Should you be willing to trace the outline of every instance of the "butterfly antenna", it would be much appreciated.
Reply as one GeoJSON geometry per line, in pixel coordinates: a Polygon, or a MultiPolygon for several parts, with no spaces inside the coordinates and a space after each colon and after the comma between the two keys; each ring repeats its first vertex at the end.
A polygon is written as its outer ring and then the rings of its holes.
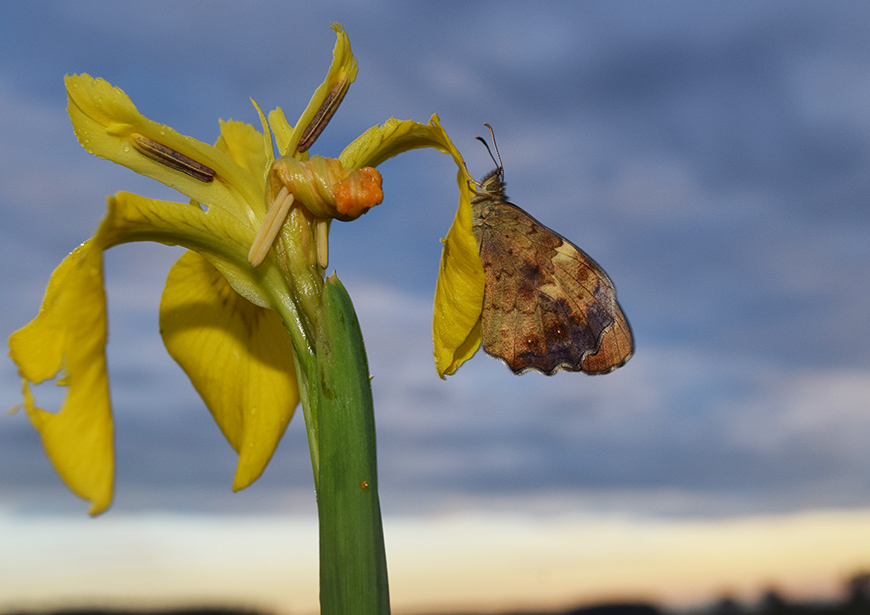
{"type": "Polygon", "coordinates": [[[497,158],[498,167],[503,168],[502,160],[501,159],[496,140],[494,135],[494,131],[492,127],[489,123],[484,123],[490,132],[497,158]]]}
{"type": "Polygon", "coordinates": [[[499,170],[503,170],[503,166],[500,155],[494,135],[494,131],[489,123],[483,123],[488,129],[491,135],[496,155],[494,156],[488,144],[483,137],[477,136],[475,138],[484,144],[491,158],[499,170]]]}

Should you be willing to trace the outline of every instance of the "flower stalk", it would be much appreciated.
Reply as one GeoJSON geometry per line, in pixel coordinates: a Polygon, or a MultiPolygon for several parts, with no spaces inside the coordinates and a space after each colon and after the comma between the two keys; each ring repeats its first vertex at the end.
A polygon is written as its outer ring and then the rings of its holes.
{"type": "Polygon", "coordinates": [[[318,427],[320,434],[320,469],[317,493],[320,534],[320,578],[321,612],[364,615],[390,612],[385,550],[378,493],[374,413],[368,368],[362,335],[351,301],[343,285],[334,276],[326,280],[321,323],[317,337],[318,427]]]}

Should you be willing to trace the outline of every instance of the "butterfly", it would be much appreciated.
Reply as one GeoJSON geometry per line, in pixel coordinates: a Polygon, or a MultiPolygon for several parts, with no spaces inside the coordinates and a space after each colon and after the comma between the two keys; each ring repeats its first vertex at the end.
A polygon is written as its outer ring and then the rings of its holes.
{"type": "Polygon", "coordinates": [[[608,373],[625,364],[632,355],[633,344],[630,326],[617,301],[615,287],[605,272],[591,257],[562,236],[546,227],[520,208],[507,200],[502,164],[491,125],[485,124],[490,131],[497,157],[493,156],[485,140],[479,137],[498,167],[476,184],[476,193],[471,200],[474,232],[485,273],[484,303],[481,319],[481,332],[484,351],[504,361],[514,373],[519,374],[535,369],[549,376],[560,370],[599,374],[608,373]]]}

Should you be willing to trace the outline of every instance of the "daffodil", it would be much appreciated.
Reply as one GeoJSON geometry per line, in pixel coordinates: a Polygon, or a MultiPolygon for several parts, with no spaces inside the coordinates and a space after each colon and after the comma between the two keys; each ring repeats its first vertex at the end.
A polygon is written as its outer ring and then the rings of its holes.
{"type": "MultiPolygon", "coordinates": [[[[142,116],[123,91],[88,74],[66,77],[69,112],[76,135],[87,151],[179,190],[190,202],[167,202],[122,192],[108,198],[108,212],[93,236],[70,254],[53,273],[37,318],[9,338],[10,353],[23,379],[24,409],[41,436],[50,461],[73,492],[90,502],[92,515],[104,511],[112,502],[114,466],[113,426],[106,359],[107,316],[103,277],[103,252],[116,245],[134,241],[153,241],[188,248],[168,274],[160,308],[160,330],[169,353],[184,369],[239,458],[233,488],[242,489],[261,475],[299,402],[308,398],[327,257],[327,236],[331,219],[350,220],[380,201],[380,177],[371,167],[410,148],[435,147],[452,155],[459,165],[462,198],[456,222],[448,235],[436,304],[436,347],[444,346],[439,355],[468,353],[466,338],[475,326],[468,299],[454,301],[469,289],[482,294],[482,271],[474,270],[468,183],[460,157],[435,117],[427,124],[392,119],[363,133],[335,160],[309,156],[308,151],[358,72],[345,31],[334,25],[338,38],[330,71],[294,128],[279,107],[266,117],[255,104],[263,132],[239,121],[221,121],[217,144],[210,146],[142,116]],[[68,389],[58,413],[38,408],[31,386],[52,380],[68,389]]],[[[439,359],[439,371],[450,373],[451,359],[439,359]]],[[[320,453],[312,446],[313,462],[320,453]]]]}

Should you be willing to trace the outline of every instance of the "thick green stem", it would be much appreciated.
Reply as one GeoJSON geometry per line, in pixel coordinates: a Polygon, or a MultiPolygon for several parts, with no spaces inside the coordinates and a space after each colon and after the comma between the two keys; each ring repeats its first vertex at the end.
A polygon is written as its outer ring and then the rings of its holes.
{"type": "Polygon", "coordinates": [[[319,433],[320,465],[317,496],[320,532],[320,555],[321,615],[362,615],[387,614],[390,610],[385,552],[377,486],[374,415],[369,373],[361,332],[351,301],[342,285],[334,275],[326,281],[316,346],[317,381],[309,385],[318,392],[317,427],[319,433]]]}

